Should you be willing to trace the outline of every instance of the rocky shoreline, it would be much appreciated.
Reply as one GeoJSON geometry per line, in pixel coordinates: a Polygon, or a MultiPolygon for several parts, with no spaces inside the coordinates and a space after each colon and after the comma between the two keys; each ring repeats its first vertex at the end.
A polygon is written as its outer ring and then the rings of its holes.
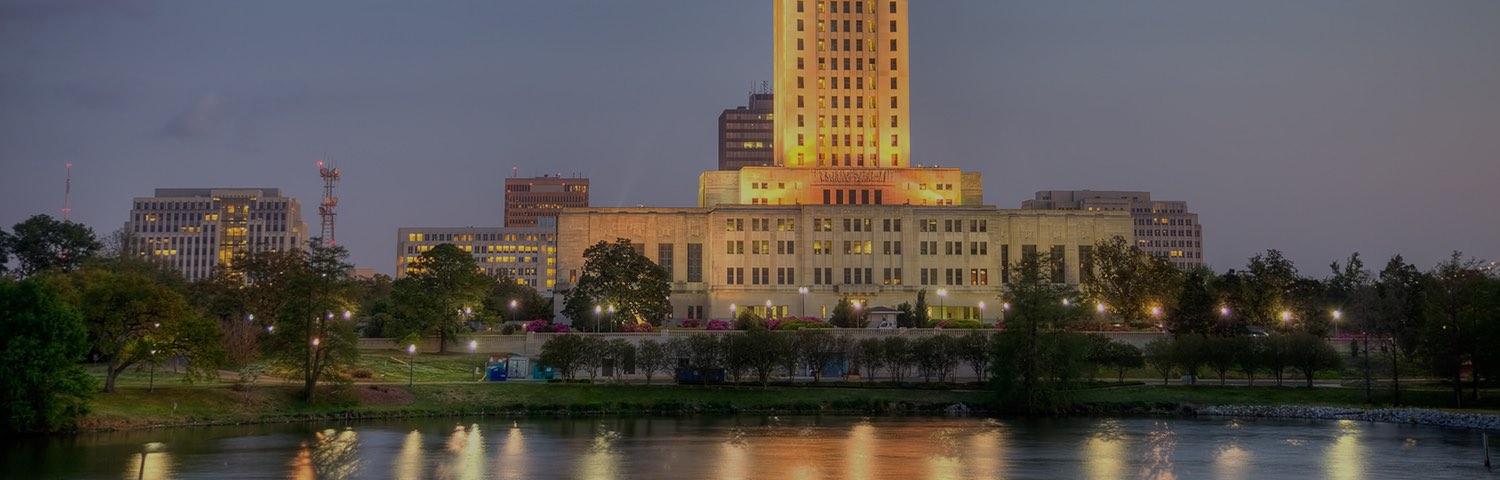
{"type": "Polygon", "coordinates": [[[1449,412],[1430,409],[1407,408],[1371,409],[1340,407],[1295,406],[1246,406],[1221,405],[1197,408],[1196,413],[1200,415],[1235,417],[1320,419],[1341,419],[1389,423],[1398,423],[1478,430],[1500,431],[1500,415],[1449,412]]]}

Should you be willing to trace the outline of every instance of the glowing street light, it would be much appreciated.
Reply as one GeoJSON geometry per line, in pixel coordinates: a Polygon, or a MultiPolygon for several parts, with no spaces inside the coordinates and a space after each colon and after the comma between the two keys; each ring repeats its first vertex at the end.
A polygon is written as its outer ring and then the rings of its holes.
{"type": "Polygon", "coordinates": [[[411,387],[414,385],[414,358],[416,351],[416,346],[413,344],[409,344],[407,349],[409,356],[409,382],[408,386],[411,387]]]}
{"type": "Polygon", "coordinates": [[[1220,308],[1220,313],[1222,317],[1226,317],[1227,318],[1230,314],[1230,308],[1226,306],[1220,308]]]}
{"type": "Polygon", "coordinates": [[[801,300],[800,308],[799,312],[799,316],[805,316],[805,300],[809,290],[807,287],[803,286],[804,287],[799,287],[798,292],[800,296],[801,300]]]}
{"type": "Polygon", "coordinates": [[[946,318],[945,299],[949,292],[945,289],[938,289],[937,293],[940,299],[940,312],[944,318],[946,318]]]}
{"type": "Polygon", "coordinates": [[[980,316],[979,320],[983,323],[985,316],[986,303],[984,301],[980,301],[977,305],[980,311],[980,316]]]}
{"type": "Polygon", "coordinates": [[[350,320],[352,316],[352,312],[348,310],[344,310],[342,314],[342,318],[345,320],[350,320]]]}
{"type": "Polygon", "coordinates": [[[151,366],[150,373],[148,381],[148,392],[154,391],[154,372],[156,365],[156,361],[155,357],[157,352],[156,350],[150,350],[151,361],[150,362],[151,366]]]}
{"type": "Polygon", "coordinates": [[[509,301],[509,307],[511,314],[509,320],[513,321],[516,320],[516,313],[518,306],[518,301],[514,299],[509,301]]]}
{"type": "Polygon", "coordinates": [[[1334,337],[1339,337],[1339,321],[1342,316],[1341,310],[1336,309],[1332,311],[1333,324],[1334,328],[1334,337]]]}
{"type": "Polygon", "coordinates": [[[1283,322],[1288,322],[1292,319],[1292,314],[1289,310],[1284,310],[1280,313],[1280,317],[1283,322]]]}
{"type": "Polygon", "coordinates": [[[596,305],[594,309],[596,316],[596,320],[595,331],[599,331],[600,327],[602,327],[602,306],[596,305]]]}

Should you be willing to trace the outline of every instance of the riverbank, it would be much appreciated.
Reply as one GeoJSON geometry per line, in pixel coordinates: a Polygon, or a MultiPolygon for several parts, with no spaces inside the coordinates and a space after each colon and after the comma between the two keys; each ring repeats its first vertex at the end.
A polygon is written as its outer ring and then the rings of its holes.
{"type": "MultiPolygon", "coordinates": [[[[837,382],[760,387],[756,386],[638,385],[519,382],[493,383],[444,382],[407,384],[356,384],[322,391],[320,401],[308,404],[298,397],[299,389],[290,385],[264,385],[242,390],[223,385],[172,385],[153,389],[131,386],[95,398],[91,413],[78,421],[77,431],[90,432],[197,426],[418,417],[471,416],[728,415],[738,414],[943,415],[957,411],[980,415],[992,413],[993,393],[985,390],[935,389],[837,382]]],[[[1210,415],[1256,417],[1343,419],[1419,424],[1457,428],[1500,429],[1500,413],[1491,402],[1479,405],[1481,409],[1456,412],[1437,410],[1445,404],[1445,391],[1413,390],[1402,394],[1410,408],[1374,408],[1363,403],[1363,390],[1346,388],[1129,385],[1075,391],[1071,415],[1210,415]]]]}

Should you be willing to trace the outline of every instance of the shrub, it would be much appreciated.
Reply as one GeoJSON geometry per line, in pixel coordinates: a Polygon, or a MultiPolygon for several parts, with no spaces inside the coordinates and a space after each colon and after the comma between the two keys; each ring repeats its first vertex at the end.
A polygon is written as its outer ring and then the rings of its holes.
{"type": "Polygon", "coordinates": [[[349,376],[353,378],[358,379],[368,379],[373,378],[373,371],[367,368],[361,367],[350,370],[349,376]]]}
{"type": "Polygon", "coordinates": [[[657,331],[656,327],[649,323],[641,322],[639,323],[631,323],[623,325],[621,331],[627,332],[648,333],[657,331]]]}
{"type": "Polygon", "coordinates": [[[526,323],[524,328],[526,332],[544,332],[549,331],[549,327],[548,322],[539,319],[526,323]]]}
{"type": "Polygon", "coordinates": [[[702,325],[698,319],[685,319],[680,322],[680,326],[684,328],[698,328],[702,325]]]}
{"type": "Polygon", "coordinates": [[[515,333],[517,329],[517,325],[509,324],[503,326],[499,332],[503,335],[511,335],[515,333]]]}
{"type": "Polygon", "coordinates": [[[809,320],[799,319],[797,320],[785,320],[779,323],[776,329],[790,331],[808,329],[821,329],[832,328],[832,325],[820,320],[809,320]]]}
{"type": "Polygon", "coordinates": [[[717,331],[722,330],[728,330],[731,328],[731,324],[723,320],[715,319],[709,321],[706,326],[707,330],[717,331]]]}
{"type": "Polygon", "coordinates": [[[983,329],[987,327],[983,322],[972,319],[945,319],[933,322],[931,328],[942,329],[983,329]]]}
{"type": "Polygon", "coordinates": [[[569,333],[571,330],[568,325],[560,324],[556,324],[551,326],[551,331],[557,333],[569,333]]]}

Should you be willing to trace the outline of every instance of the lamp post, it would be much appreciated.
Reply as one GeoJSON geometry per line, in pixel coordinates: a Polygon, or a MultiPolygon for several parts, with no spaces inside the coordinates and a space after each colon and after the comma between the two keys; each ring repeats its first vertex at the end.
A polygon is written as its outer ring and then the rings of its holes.
{"type": "Polygon", "coordinates": [[[945,289],[938,289],[937,293],[940,299],[940,312],[944,318],[946,318],[945,299],[949,292],[945,289]]]}
{"type": "Polygon", "coordinates": [[[986,303],[983,301],[978,302],[978,306],[980,313],[979,320],[984,323],[985,317],[986,303]]]}
{"type": "Polygon", "coordinates": [[[1339,337],[1339,322],[1343,313],[1340,310],[1336,309],[1332,311],[1332,315],[1334,331],[1334,337],[1337,338],[1339,337]]]}
{"type": "Polygon", "coordinates": [[[810,290],[804,286],[803,287],[799,287],[798,291],[801,300],[800,305],[799,316],[805,317],[805,304],[806,296],[810,290]]]}
{"type": "Polygon", "coordinates": [[[614,317],[615,309],[614,305],[609,305],[606,310],[611,317],[610,324],[609,322],[610,327],[610,331],[613,332],[616,330],[614,325],[615,321],[614,317]]]}
{"type": "Polygon", "coordinates": [[[511,314],[509,320],[514,322],[516,319],[518,305],[518,301],[514,299],[509,301],[509,307],[511,314]]]}
{"type": "Polygon", "coordinates": [[[768,299],[765,304],[766,304],[766,313],[765,318],[770,318],[772,309],[773,308],[773,304],[772,300],[768,299]]]}
{"type": "Polygon", "coordinates": [[[154,372],[156,364],[156,360],[155,356],[157,352],[156,350],[150,350],[150,361],[151,367],[148,382],[148,392],[154,391],[154,372]]]}
{"type": "MultiPolygon", "coordinates": [[[[477,340],[471,340],[468,345],[469,351],[472,357],[476,353],[477,349],[477,340]]],[[[480,374],[482,379],[484,363],[482,361],[477,369],[476,373],[480,374]]]]}
{"type": "Polygon", "coordinates": [[[737,310],[737,305],[733,303],[731,303],[730,308],[731,316],[730,316],[732,320],[737,318],[736,312],[737,310]]]}
{"type": "Polygon", "coordinates": [[[409,356],[409,382],[408,386],[411,387],[414,385],[414,358],[416,351],[416,346],[413,344],[409,344],[407,349],[409,356]]]}
{"type": "Polygon", "coordinates": [[[596,315],[596,319],[595,332],[600,331],[602,324],[602,306],[596,305],[594,309],[596,315]]]}

